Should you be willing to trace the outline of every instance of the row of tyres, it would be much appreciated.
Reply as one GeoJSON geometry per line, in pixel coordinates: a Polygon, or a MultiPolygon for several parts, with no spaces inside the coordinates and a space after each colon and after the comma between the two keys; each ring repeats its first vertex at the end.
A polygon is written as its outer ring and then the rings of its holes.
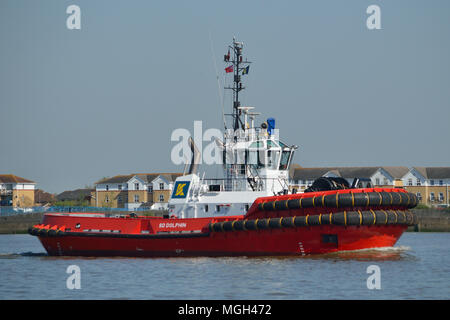
{"type": "Polygon", "coordinates": [[[417,218],[411,211],[395,210],[369,210],[367,211],[354,211],[302,216],[257,219],[251,220],[237,220],[212,223],[208,226],[211,232],[241,231],[254,230],[277,229],[281,228],[304,227],[325,225],[352,226],[391,225],[414,225],[418,223],[417,218]]]}
{"type": "Polygon", "coordinates": [[[297,209],[316,208],[341,208],[370,207],[391,206],[395,207],[414,208],[418,203],[417,195],[407,192],[365,192],[355,193],[351,192],[349,193],[339,193],[309,197],[302,197],[295,199],[269,201],[265,202],[259,203],[258,208],[261,211],[277,211],[297,209]]]}

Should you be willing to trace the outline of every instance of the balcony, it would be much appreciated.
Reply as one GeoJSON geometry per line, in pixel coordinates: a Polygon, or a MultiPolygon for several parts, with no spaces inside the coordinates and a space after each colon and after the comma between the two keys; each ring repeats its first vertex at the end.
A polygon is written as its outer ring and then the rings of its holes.
{"type": "Polygon", "coordinates": [[[11,195],[13,194],[13,190],[11,189],[0,189],[0,195],[11,195]]]}

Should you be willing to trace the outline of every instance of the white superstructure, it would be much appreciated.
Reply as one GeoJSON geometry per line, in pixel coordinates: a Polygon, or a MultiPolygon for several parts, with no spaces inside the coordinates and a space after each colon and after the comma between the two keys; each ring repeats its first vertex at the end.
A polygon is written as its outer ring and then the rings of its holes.
{"type": "MultiPolygon", "coordinates": [[[[269,118],[258,127],[255,126],[255,119],[258,113],[253,112],[253,107],[240,106],[238,94],[243,88],[241,82],[241,71],[248,73],[248,61],[242,61],[242,51],[243,43],[234,41],[230,48],[234,54],[234,59],[230,61],[230,52],[225,57],[225,61],[233,64],[234,80],[234,87],[225,88],[233,90],[233,129],[224,130],[224,141],[217,141],[218,148],[222,153],[222,162],[224,173],[224,178],[216,179],[207,179],[196,174],[196,165],[191,165],[188,175],[177,177],[169,203],[169,213],[170,217],[187,218],[193,218],[213,216],[244,215],[257,197],[284,194],[288,192],[288,179],[290,165],[296,146],[288,146],[279,139],[274,118],[269,118]]],[[[191,148],[193,152],[192,162],[195,164],[197,158],[195,145],[191,139],[191,148]]]]}

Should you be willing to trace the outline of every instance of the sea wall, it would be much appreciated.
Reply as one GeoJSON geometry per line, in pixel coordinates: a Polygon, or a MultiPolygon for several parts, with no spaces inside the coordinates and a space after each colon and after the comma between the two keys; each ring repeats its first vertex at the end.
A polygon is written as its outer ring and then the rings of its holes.
{"type": "Polygon", "coordinates": [[[40,223],[44,213],[31,213],[29,214],[21,214],[10,216],[4,216],[0,217],[0,234],[26,233],[29,227],[34,225],[40,223]]]}
{"type": "MultiPolygon", "coordinates": [[[[419,223],[415,226],[408,227],[408,231],[415,232],[450,232],[450,210],[422,209],[413,209],[412,211],[417,215],[419,223]]],[[[0,234],[26,233],[29,227],[40,223],[44,213],[32,213],[30,214],[23,214],[11,216],[0,217],[0,234]]],[[[153,213],[150,215],[163,215],[158,212],[153,213]]]]}
{"type": "Polygon", "coordinates": [[[409,227],[407,231],[426,232],[450,232],[450,210],[424,209],[412,209],[411,211],[417,215],[419,223],[417,225],[409,227]]]}

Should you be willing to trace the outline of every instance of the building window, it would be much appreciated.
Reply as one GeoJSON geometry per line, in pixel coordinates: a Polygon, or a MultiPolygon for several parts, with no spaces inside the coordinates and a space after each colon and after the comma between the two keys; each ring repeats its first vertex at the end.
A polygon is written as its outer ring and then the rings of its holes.
{"type": "Polygon", "coordinates": [[[106,196],[105,198],[105,202],[108,203],[109,201],[109,196],[106,196]]]}
{"type": "Polygon", "coordinates": [[[387,179],[385,177],[384,179],[384,185],[388,185],[389,183],[387,179]]]}
{"type": "Polygon", "coordinates": [[[109,185],[106,185],[106,191],[109,191],[109,185]]]}
{"type": "Polygon", "coordinates": [[[160,195],[159,197],[159,201],[162,202],[164,202],[164,195],[160,195]]]}
{"type": "Polygon", "coordinates": [[[117,198],[118,203],[121,203],[122,202],[122,198],[123,197],[119,196],[117,198]]]}
{"type": "Polygon", "coordinates": [[[420,192],[417,192],[416,195],[419,202],[422,201],[422,197],[420,192]]]}
{"type": "Polygon", "coordinates": [[[416,184],[417,186],[421,186],[421,182],[420,179],[417,179],[416,184]]]}
{"type": "Polygon", "coordinates": [[[430,180],[430,185],[433,186],[434,186],[434,180],[430,180]]]}
{"type": "Polygon", "coordinates": [[[442,186],[443,186],[444,182],[443,184],[443,180],[439,180],[439,185],[442,186]]]}
{"type": "Polygon", "coordinates": [[[135,183],[135,190],[139,190],[139,183],[135,183]]]}
{"type": "Polygon", "coordinates": [[[160,190],[164,190],[164,183],[160,183],[160,190]]]}
{"type": "Polygon", "coordinates": [[[435,201],[435,196],[434,192],[431,192],[430,195],[430,201],[435,201]]]}
{"type": "Polygon", "coordinates": [[[444,200],[444,195],[441,191],[439,194],[439,202],[443,202],[444,200]]]}
{"type": "Polygon", "coordinates": [[[134,195],[134,202],[137,203],[139,202],[139,195],[134,195]]]}
{"type": "Polygon", "coordinates": [[[381,179],[377,178],[376,177],[375,182],[376,185],[380,185],[380,180],[381,179]]]}
{"type": "Polygon", "coordinates": [[[153,188],[152,185],[148,185],[148,191],[149,193],[153,192],[153,188]]]}
{"type": "Polygon", "coordinates": [[[408,181],[408,186],[412,186],[413,185],[412,180],[412,178],[409,178],[408,181]]]}
{"type": "Polygon", "coordinates": [[[118,190],[122,190],[122,185],[120,183],[118,186],[118,190]]]}

